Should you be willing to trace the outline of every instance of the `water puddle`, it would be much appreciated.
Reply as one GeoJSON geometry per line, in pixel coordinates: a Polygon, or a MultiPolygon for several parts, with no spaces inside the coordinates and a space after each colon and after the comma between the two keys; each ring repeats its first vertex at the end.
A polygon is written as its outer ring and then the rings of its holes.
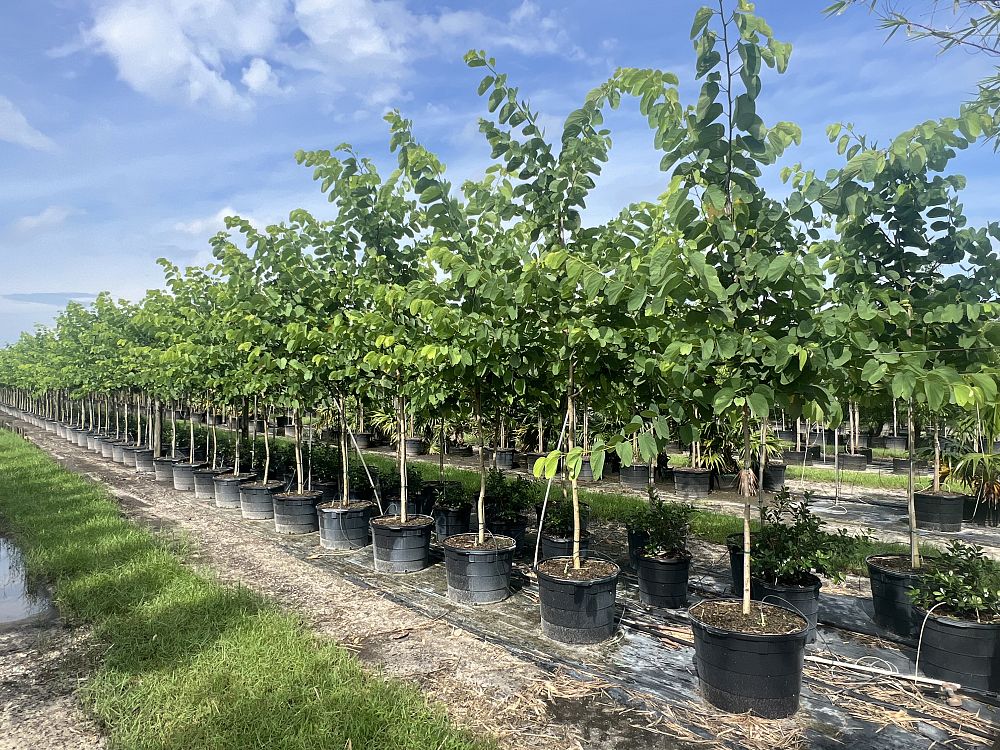
{"type": "Polygon", "coordinates": [[[28,621],[50,616],[55,613],[50,601],[42,592],[33,590],[28,585],[19,549],[9,540],[0,536],[0,628],[6,628],[28,621]]]}

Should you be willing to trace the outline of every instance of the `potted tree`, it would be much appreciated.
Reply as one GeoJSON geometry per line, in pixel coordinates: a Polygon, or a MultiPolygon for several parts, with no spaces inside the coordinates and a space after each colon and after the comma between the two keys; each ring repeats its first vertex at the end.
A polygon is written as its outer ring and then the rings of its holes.
{"type": "Polygon", "coordinates": [[[645,541],[638,551],[636,568],[637,572],[639,600],[648,605],[673,609],[686,607],[689,573],[692,556],[688,546],[690,523],[693,507],[686,504],[662,502],[658,495],[651,493],[651,506],[642,521],[642,530],[645,541]]]}
{"type": "Polygon", "coordinates": [[[981,548],[955,541],[918,578],[912,592],[920,627],[921,640],[916,667],[929,677],[955,682],[969,688],[1000,692],[1000,565],[986,556],[981,548]]]}
{"type": "Polygon", "coordinates": [[[751,582],[751,595],[754,600],[776,603],[789,608],[805,617],[809,624],[807,643],[815,640],[820,588],[822,584],[819,574],[842,580],[844,575],[846,552],[851,540],[844,529],[837,534],[830,534],[823,530],[824,521],[810,511],[811,494],[807,492],[802,500],[796,501],[786,489],[776,495],[772,504],[763,509],[762,522],[752,542],[751,557],[756,562],[751,582]]]}
{"type": "Polygon", "coordinates": [[[1000,453],[968,453],[955,466],[950,476],[972,488],[973,492],[972,496],[964,501],[971,506],[967,513],[963,512],[963,517],[974,522],[992,526],[1000,525],[1000,453]]]}
{"type": "Polygon", "coordinates": [[[835,404],[823,382],[828,360],[813,338],[824,290],[824,276],[817,251],[799,223],[811,221],[814,211],[797,190],[784,205],[768,197],[758,184],[759,166],[773,162],[800,134],[790,122],[768,128],[755,111],[762,64],[784,71],[791,48],[775,39],[746,2],[733,9],[701,7],[692,28],[702,92],[697,105],[678,113],[676,78],[657,71],[621,70],[604,89],[640,96],[640,109],[656,131],[656,143],[666,151],[663,166],[672,169],[672,181],[660,204],[669,235],[677,238],[675,251],[663,254],[650,294],[667,293],[678,301],[671,338],[663,343],[658,374],[682,423],[697,414],[739,412],[742,427],[740,489],[744,497],[744,598],[701,602],[688,610],[695,638],[695,663],[703,696],[720,709],[777,718],[797,711],[808,622],[804,617],[784,607],[750,600],[751,548],[751,501],[762,484],[752,470],[753,420],[764,420],[776,408],[817,421],[834,420],[835,404]]]}

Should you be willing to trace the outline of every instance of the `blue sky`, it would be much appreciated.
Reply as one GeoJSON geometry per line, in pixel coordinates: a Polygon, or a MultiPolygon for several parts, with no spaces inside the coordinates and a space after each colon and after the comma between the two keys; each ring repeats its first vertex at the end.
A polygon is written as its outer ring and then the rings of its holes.
{"type": "MultiPolygon", "coordinates": [[[[48,323],[67,298],[84,298],[104,289],[135,300],[162,281],[156,258],[163,256],[183,265],[208,261],[208,239],[231,212],[265,223],[280,220],[298,206],[322,214],[328,207],[307,172],[291,158],[297,148],[331,148],[344,141],[388,164],[383,111],[394,106],[415,121],[415,134],[447,163],[454,182],[479,175],[489,157],[475,122],[485,109],[475,90],[481,71],[466,69],[461,57],[468,48],[486,48],[542,114],[550,133],[557,133],[563,117],[618,66],[660,67],[691,81],[693,57],[688,32],[698,2],[679,0],[601,2],[592,0],[433,3],[419,0],[5,0],[0,15],[0,344],[38,323],[48,323]]],[[[958,52],[939,57],[933,46],[896,39],[886,43],[873,18],[858,10],[832,19],[821,14],[830,0],[767,0],[757,4],[779,38],[794,45],[788,74],[768,77],[758,110],[766,120],[789,119],[802,126],[805,141],[789,157],[821,170],[839,164],[823,130],[831,122],[848,121],[881,140],[926,119],[954,113],[990,68],[987,60],[958,52]]],[[[655,197],[665,183],[643,122],[627,107],[610,119],[615,144],[610,163],[590,203],[590,217],[601,220],[632,200],[655,197]]],[[[974,222],[992,218],[996,157],[988,145],[963,154],[954,167],[970,179],[965,201],[974,222]]]]}

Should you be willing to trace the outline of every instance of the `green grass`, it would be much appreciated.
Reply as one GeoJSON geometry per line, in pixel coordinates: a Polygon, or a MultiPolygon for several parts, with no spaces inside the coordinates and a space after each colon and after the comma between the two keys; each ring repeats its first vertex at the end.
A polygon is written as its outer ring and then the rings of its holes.
{"type": "Polygon", "coordinates": [[[8,432],[0,433],[0,521],[22,548],[29,575],[53,582],[57,602],[64,616],[92,625],[101,657],[82,694],[106,728],[116,749],[211,750],[355,748],[471,750],[485,745],[451,726],[442,712],[428,705],[416,688],[370,675],[346,650],[312,636],[299,621],[248,590],[226,586],[195,573],[168,546],[123,518],[104,489],[64,470],[38,450],[8,432]]]}

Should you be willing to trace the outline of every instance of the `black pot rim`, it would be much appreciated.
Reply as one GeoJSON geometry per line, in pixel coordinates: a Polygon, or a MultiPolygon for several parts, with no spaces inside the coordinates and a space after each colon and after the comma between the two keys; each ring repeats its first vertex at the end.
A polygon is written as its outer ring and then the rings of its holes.
{"type": "Polygon", "coordinates": [[[205,466],[205,464],[197,462],[196,463],[180,462],[176,464],[176,467],[181,468],[187,468],[192,469],[192,471],[199,469],[205,466]]]}
{"type": "Polygon", "coordinates": [[[168,463],[175,464],[179,463],[182,459],[167,457],[159,457],[154,459],[154,463],[159,462],[164,464],[168,463]]]}
{"type": "MultiPolygon", "coordinates": [[[[548,533],[543,530],[542,537],[550,541],[559,543],[572,542],[573,540],[572,534],[569,536],[555,535],[548,533]]],[[[589,540],[591,536],[589,532],[581,532],[581,543],[589,540]]]]}
{"type": "Polygon", "coordinates": [[[307,490],[300,493],[292,492],[278,493],[274,494],[274,500],[280,502],[295,500],[315,500],[321,498],[323,493],[318,491],[313,491],[307,490]]]}
{"type": "Polygon", "coordinates": [[[678,472],[682,473],[700,474],[698,475],[710,473],[713,470],[706,468],[683,467],[674,467],[673,470],[676,474],[678,472]]]}
{"type": "Polygon", "coordinates": [[[865,558],[866,565],[888,575],[900,578],[919,578],[921,574],[919,572],[905,571],[901,571],[894,569],[881,566],[875,561],[875,558],[882,558],[891,557],[904,559],[910,556],[905,553],[883,553],[879,554],[872,554],[865,558]]]}
{"type": "Polygon", "coordinates": [[[318,511],[337,513],[354,513],[366,511],[375,505],[373,501],[352,501],[351,506],[346,508],[341,506],[339,500],[320,504],[316,507],[318,511]]]}
{"type": "Polygon", "coordinates": [[[666,558],[645,555],[642,551],[638,556],[638,560],[646,560],[655,564],[670,565],[674,565],[685,562],[689,563],[692,561],[693,557],[689,551],[685,556],[666,558]]]}
{"type": "Polygon", "coordinates": [[[215,468],[205,467],[200,469],[196,469],[194,473],[200,474],[205,476],[210,475],[214,476],[233,472],[232,471],[232,467],[221,467],[215,468]]]}
{"type": "Polygon", "coordinates": [[[951,502],[964,501],[965,495],[963,494],[944,491],[938,492],[936,493],[931,490],[924,490],[920,491],[915,491],[914,496],[920,495],[921,496],[947,502],[951,502]]]}
{"type": "Polygon", "coordinates": [[[589,587],[617,580],[621,572],[621,568],[617,564],[607,560],[600,560],[604,562],[611,564],[616,568],[615,572],[609,575],[598,578],[587,580],[577,580],[565,578],[546,573],[538,568],[544,562],[549,563],[560,560],[564,560],[572,562],[572,557],[555,557],[539,562],[539,565],[534,566],[534,571],[539,578],[562,584],[567,584],[577,587],[589,587]]]}
{"type": "Polygon", "coordinates": [[[456,546],[449,540],[460,537],[476,535],[476,532],[465,532],[447,537],[442,543],[442,547],[451,552],[467,556],[486,555],[512,551],[516,548],[516,540],[511,537],[503,535],[488,535],[488,539],[495,541],[502,540],[506,540],[507,544],[503,547],[498,546],[491,549],[470,549],[456,546]]]}
{"type": "Polygon", "coordinates": [[[799,618],[803,623],[801,630],[790,633],[770,634],[746,633],[739,631],[731,630],[707,623],[700,619],[692,612],[700,605],[707,602],[731,601],[742,606],[742,600],[730,597],[725,597],[720,599],[704,600],[688,608],[687,613],[690,622],[707,631],[715,634],[730,635],[762,642],[767,642],[776,640],[796,638],[804,636],[809,629],[809,624],[805,617],[798,613],[781,606],[763,602],[757,602],[761,606],[774,608],[789,612],[799,618]]]}
{"type": "Polygon", "coordinates": [[[260,490],[268,489],[273,490],[283,486],[286,484],[282,481],[273,479],[266,482],[258,482],[261,486],[250,488],[253,489],[262,489],[260,490]]]}
{"type": "Polygon", "coordinates": [[[778,591],[794,591],[819,590],[822,586],[822,580],[814,574],[810,573],[808,574],[815,582],[809,585],[793,585],[774,583],[756,576],[752,576],[751,580],[766,586],[770,589],[778,591]]]}
{"type": "MultiPolygon", "coordinates": [[[[929,618],[950,627],[957,628],[975,630],[996,630],[1000,634],[1000,622],[990,623],[979,623],[969,620],[960,619],[955,617],[930,613],[929,618]]],[[[929,612],[918,606],[914,605],[914,609],[921,619],[926,618],[929,612]]]]}
{"type": "Polygon", "coordinates": [[[377,526],[381,529],[395,530],[418,529],[433,527],[436,523],[433,517],[420,514],[416,514],[406,520],[408,525],[404,526],[399,523],[390,523],[382,521],[382,519],[389,518],[398,518],[398,516],[378,516],[371,519],[370,526],[377,526]],[[419,518],[424,521],[419,525],[412,525],[408,522],[419,518]]]}
{"type": "Polygon", "coordinates": [[[252,473],[242,473],[238,475],[230,473],[228,474],[216,475],[213,480],[217,482],[228,483],[235,482],[242,483],[250,481],[256,478],[256,475],[252,473]]]}

